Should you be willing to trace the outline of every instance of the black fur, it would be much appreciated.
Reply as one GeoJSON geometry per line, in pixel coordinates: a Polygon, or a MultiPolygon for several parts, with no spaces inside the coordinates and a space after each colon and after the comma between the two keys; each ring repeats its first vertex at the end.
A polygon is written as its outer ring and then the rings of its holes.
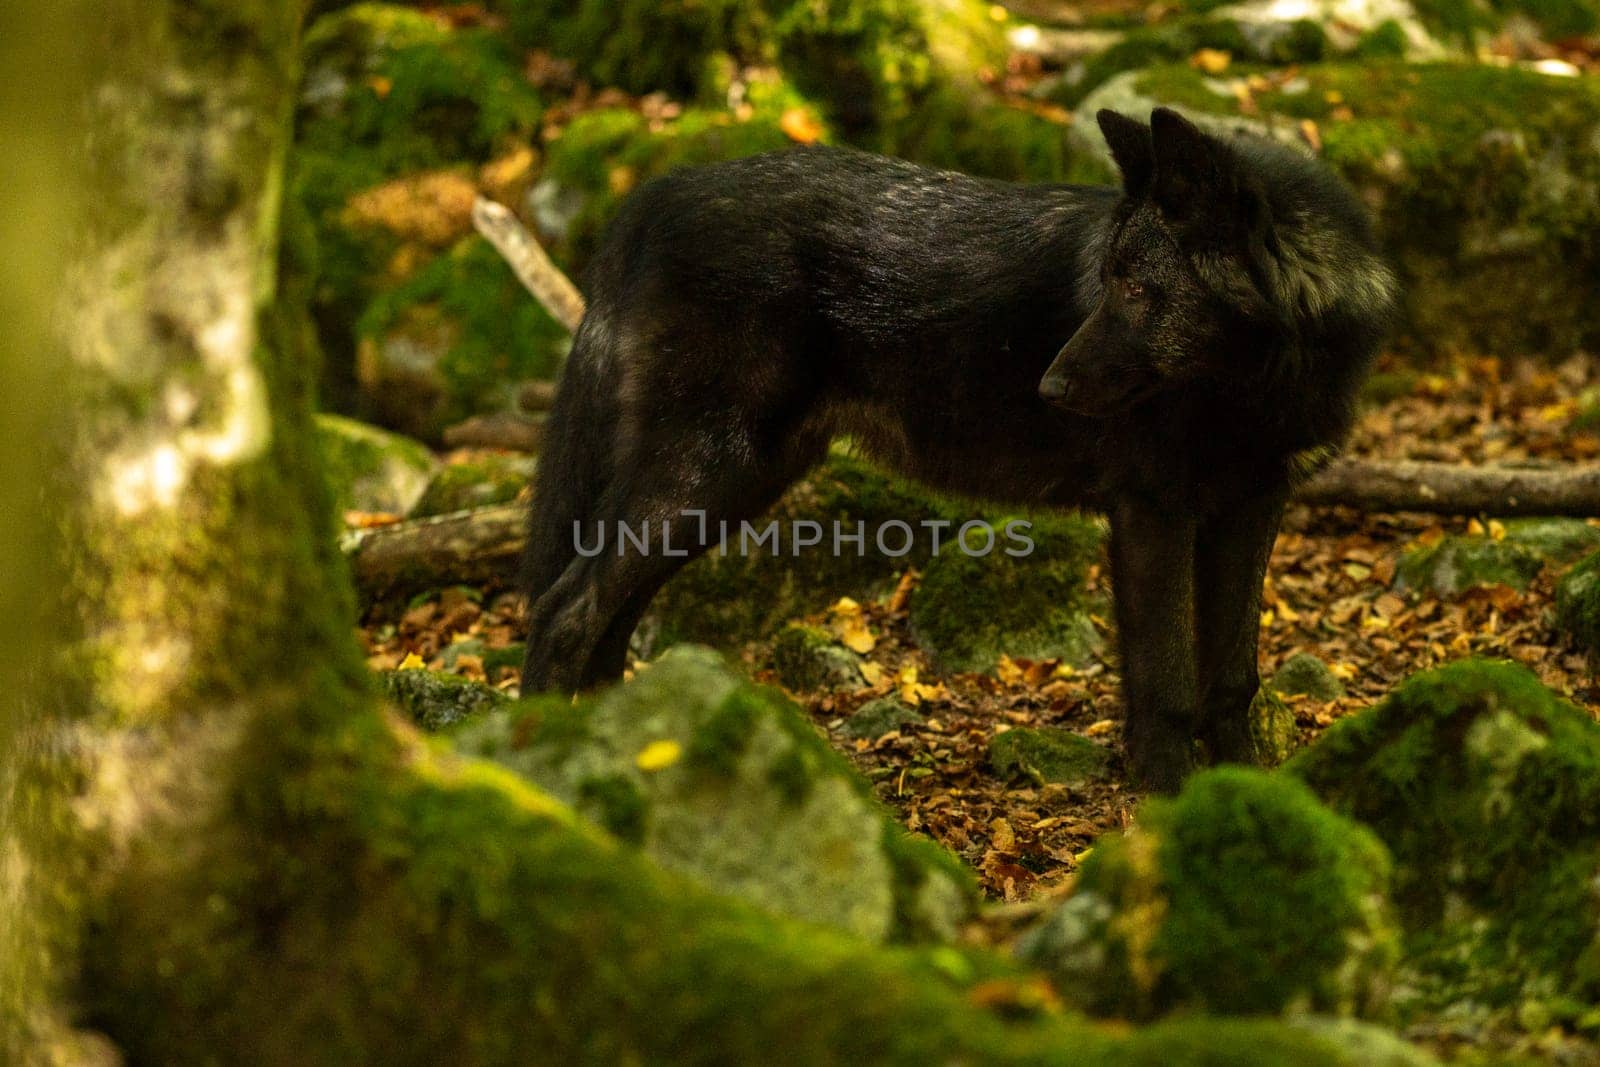
{"type": "MultiPolygon", "coordinates": [[[[585,688],[619,676],[632,630],[657,589],[687,561],[658,552],[578,556],[573,524],[675,520],[688,508],[734,522],[757,517],[843,433],[889,467],[940,489],[1022,506],[1095,508],[1109,513],[1131,767],[1150,786],[1172,789],[1188,770],[1196,737],[1218,761],[1252,758],[1246,711],[1257,687],[1257,618],[1263,569],[1297,465],[1338,445],[1351,422],[1353,396],[1393,312],[1393,285],[1361,205],[1314,160],[1260,140],[1217,140],[1170,111],[1156,110],[1151,126],[1105,111],[1099,116],[1126,189],[993,183],[846,150],[809,148],[678,172],[643,188],[624,205],[588,275],[589,305],[551,415],[538,473],[525,580],[532,608],[524,691],[585,688]]],[[[682,545],[695,526],[678,520],[672,536],[682,545]]]]}

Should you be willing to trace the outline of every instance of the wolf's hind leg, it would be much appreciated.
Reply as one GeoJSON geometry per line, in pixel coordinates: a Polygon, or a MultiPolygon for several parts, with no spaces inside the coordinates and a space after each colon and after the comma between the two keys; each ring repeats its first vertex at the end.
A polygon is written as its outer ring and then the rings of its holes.
{"type": "Polygon", "coordinates": [[[1262,585],[1287,493],[1275,490],[1246,500],[1202,524],[1197,547],[1198,641],[1202,696],[1199,734],[1213,762],[1256,763],[1262,761],[1252,734],[1250,713],[1259,685],[1257,658],[1262,585]]]}
{"type": "Polygon", "coordinates": [[[595,555],[576,554],[558,580],[532,605],[522,691],[575,691],[618,679],[623,669],[628,639],[654,594],[678,571],[717,542],[720,522],[732,524],[761,515],[821,453],[821,446],[802,452],[790,446],[772,450],[758,448],[747,435],[706,417],[680,441],[665,430],[637,443],[632,462],[620,463],[599,507],[600,527],[583,531],[583,537],[592,542],[603,531],[605,547],[595,555]],[[625,527],[646,541],[645,549],[618,534],[625,527]]]}
{"type": "Polygon", "coordinates": [[[1199,703],[1195,639],[1194,560],[1196,521],[1190,516],[1144,503],[1123,502],[1114,510],[1111,557],[1125,709],[1124,739],[1130,769],[1141,784],[1160,792],[1175,792],[1193,764],[1192,748],[1199,703]]]}

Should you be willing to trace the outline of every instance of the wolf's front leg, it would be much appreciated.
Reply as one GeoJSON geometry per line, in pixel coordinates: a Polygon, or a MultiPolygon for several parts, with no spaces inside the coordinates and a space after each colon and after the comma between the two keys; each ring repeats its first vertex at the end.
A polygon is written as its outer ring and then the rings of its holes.
{"type": "Polygon", "coordinates": [[[1198,637],[1202,706],[1199,734],[1214,762],[1256,763],[1261,760],[1251,731],[1250,710],[1259,685],[1257,658],[1262,583],[1287,494],[1286,489],[1276,489],[1245,500],[1204,523],[1199,532],[1196,561],[1196,581],[1198,600],[1198,637]]]}
{"type": "Polygon", "coordinates": [[[1115,509],[1112,519],[1111,557],[1126,715],[1124,734],[1129,765],[1136,779],[1151,790],[1174,792],[1193,765],[1193,739],[1198,720],[1199,697],[1195,634],[1195,549],[1198,524],[1194,515],[1142,502],[1124,502],[1115,509]]]}

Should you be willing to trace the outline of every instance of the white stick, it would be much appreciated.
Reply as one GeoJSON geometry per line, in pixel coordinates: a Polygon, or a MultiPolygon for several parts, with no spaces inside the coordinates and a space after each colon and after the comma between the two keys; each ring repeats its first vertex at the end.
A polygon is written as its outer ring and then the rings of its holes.
{"type": "Polygon", "coordinates": [[[570,332],[576,332],[585,310],[585,299],[570,280],[550,258],[534,236],[507,207],[479,195],[473,207],[473,221],[476,228],[498,251],[512,268],[521,282],[542,306],[570,332]]]}

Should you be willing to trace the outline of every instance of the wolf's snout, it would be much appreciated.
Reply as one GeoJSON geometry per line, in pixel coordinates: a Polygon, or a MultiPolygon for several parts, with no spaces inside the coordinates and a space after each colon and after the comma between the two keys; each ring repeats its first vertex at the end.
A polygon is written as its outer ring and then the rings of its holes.
{"type": "Polygon", "coordinates": [[[1071,391],[1071,384],[1065,376],[1047,375],[1041,380],[1038,389],[1038,395],[1047,402],[1055,404],[1060,404],[1066,401],[1071,391]]]}

